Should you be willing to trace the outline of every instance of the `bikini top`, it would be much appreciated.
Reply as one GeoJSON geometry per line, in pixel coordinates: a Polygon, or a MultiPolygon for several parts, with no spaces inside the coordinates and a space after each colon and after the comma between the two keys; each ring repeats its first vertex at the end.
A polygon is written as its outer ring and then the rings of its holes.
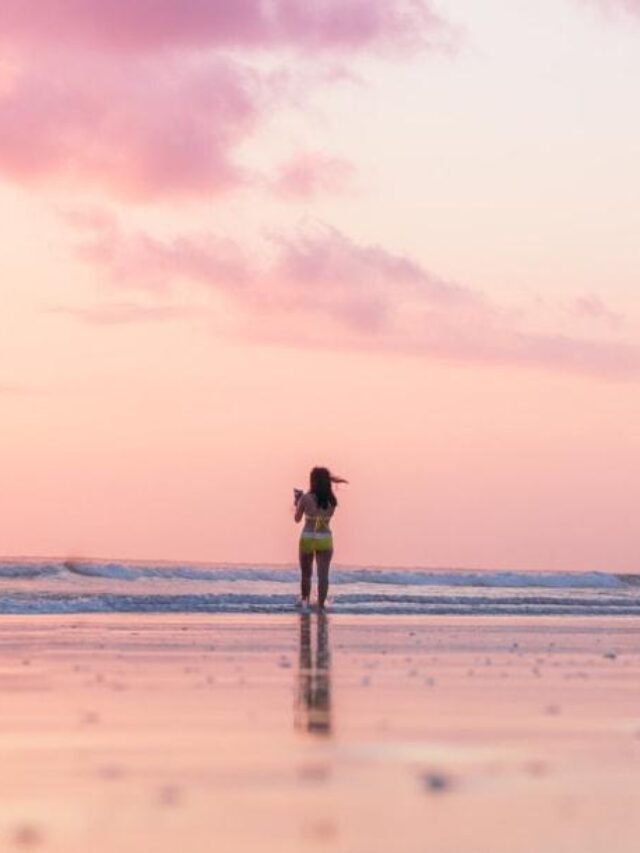
{"type": "Polygon", "coordinates": [[[310,527],[314,532],[329,531],[329,523],[332,516],[334,508],[332,507],[328,510],[322,510],[318,507],[315,512],[305,512],[305,527],[309,528],[310,527]]]}
{"type": "Polygon", "coordinates": [[[311,522],[313,525],[314,532],[329,531],[329,526],[330,516],[314,515],[307,515],[305,517],[305,525],[311,522]]]}

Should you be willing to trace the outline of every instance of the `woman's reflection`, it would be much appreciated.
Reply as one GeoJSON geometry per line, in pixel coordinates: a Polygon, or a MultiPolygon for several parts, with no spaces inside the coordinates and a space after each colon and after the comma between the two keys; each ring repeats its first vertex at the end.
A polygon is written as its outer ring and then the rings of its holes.
{"type": "Polygon", "coordinates": [[[321,612],[317,614],[315,660],[312,651],[311,615],[303,612],[300,616],[300,637],[298,678],[297,683],[295,725],[298,729],[315,734],[326,736],[330,735],[332,726],[331,720],[330,655],[328,632],[328,619],[325,613],[321,612]]]}

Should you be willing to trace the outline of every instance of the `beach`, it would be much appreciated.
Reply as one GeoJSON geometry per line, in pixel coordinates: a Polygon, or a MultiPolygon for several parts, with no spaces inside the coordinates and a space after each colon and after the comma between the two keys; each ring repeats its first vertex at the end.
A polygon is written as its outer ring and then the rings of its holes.
{"type": "Polygon", "coordinates": [[[259,850],[411,851],[521,853],[584,851],[636,852],[640,833],[640,638],[635,619],[627,617],[409,616],[194,613],[178,614],[3,615],[0,625],[0,848],[60,851],[218,851],[259,850]]]}
{"type": "Polygon", "coordinates": [[[640,168],[640,111],[630,106],[628,82],[640,79],[640,0],[487,0],[0,0],[0,425],[0,853],[640,853],[640,168]]]}

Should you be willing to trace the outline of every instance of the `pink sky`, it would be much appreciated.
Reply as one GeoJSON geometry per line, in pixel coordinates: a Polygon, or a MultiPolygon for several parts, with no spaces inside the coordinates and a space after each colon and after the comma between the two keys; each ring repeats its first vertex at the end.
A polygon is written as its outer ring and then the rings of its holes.
{"type": "Polygon", "coordinates": [[[199,2],[156,0],[139,7],[120,0],[4,0],[0,12],[0,214],[4,234],[0,281],[4,307],[0,343],[0,408],[3,426],[0,553],[268,562],[292,562],[297,548],[290,507],[291,487],[305,485],[309,466],[325,463],[352,481],[340,491],[336,561],[359,564],[635,571],[640,540],[634,512],[640,501],[639,147],[640,118],[629,102],[628,80],[640,79],[640,4],[631,0],[489,0],[481,5],[455,0],[367,0],[199,2]]]}

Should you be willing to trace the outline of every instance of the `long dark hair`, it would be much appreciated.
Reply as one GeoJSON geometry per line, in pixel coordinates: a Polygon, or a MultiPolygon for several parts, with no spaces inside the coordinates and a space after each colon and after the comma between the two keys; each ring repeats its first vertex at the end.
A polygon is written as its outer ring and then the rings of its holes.
{"type": "Polygon", "coordinates": [[[332,507],[336,507],[338,503],[332,488],[332,476],[328,468],[322,467],[314,467],[310,473],[310,492],[314,494],[318,508],[326,510],[332,507]]]}

